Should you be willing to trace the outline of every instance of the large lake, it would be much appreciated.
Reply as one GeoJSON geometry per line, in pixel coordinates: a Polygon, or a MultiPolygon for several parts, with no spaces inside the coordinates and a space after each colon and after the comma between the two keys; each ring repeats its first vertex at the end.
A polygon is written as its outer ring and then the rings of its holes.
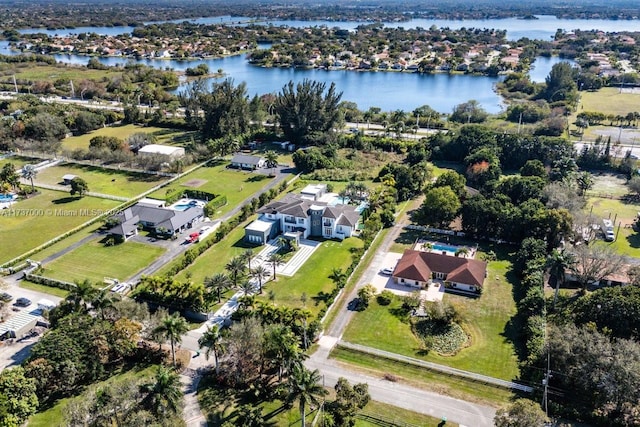
{"type": "MultiPolygon", "coordinates": [[[[503,107],[501,97],[495,93],[494,86],[501,78],[481,76],[438,74],[422,75],[412,73],[303,70],[255,67],[249,64],[243,56],[233,56],[228,58],[185,61],[144,59],[138,61],[154,67],[181,70],[205,62],[213,72],[221,68],[227,77],[233,78],[237,83],[246,82],[249,95],[277,92],[291,80],[298,82],[306,78],[327,83],[335,83],[339,91],[343,92],[343,100],[355,102],[362,110],[375,106],[387,111],[399,109],[409,111],[426,104],[443,113],[449,113],[458,104],[475,98],[489,113],[499,112],[503,107]]],[[[502,19],[457,21],[415,19],[407,22],[385,24],[396,27],[420,27],[427,28],[433,25],[452,28],[469,27],[506,29],[510,39],[523,37],[546,38],[553,36],[557,28],[572,29],[601,29],[607,31],[619,31],[625,29],[640,30],[640,21],[578,20],[560,20],[552,16],[542,16],[537,20],[502,19]]],[[[84,27],[71,30],[47,30],[37,29],[23,30],[24,33],[43,32],[50,34],[66,34],[88,32],[115,35],[133,31],[133,27],[84,27]]],[[[324,25],[352,29],[363,23],[322,21],[268,21],[269,24],[299,27],[305,26],[324,25]]],[[[548,58],[540,57],[533,65],[531,76],[533,81],[542,82],[554,64],[561,60],[556,57],[548,58]]],[[[248,18],[224,16],[192,20],[198,23],[218,23],[223,22],[236,25],[246,22],[248,18]]],[[[54,55],[58,61],[76,64],[86,64],[89,58],[85,56],[71,55],[54,55]]],[[[128,58],[99,58],[102,63],[109,65],[125,64],[128,58]]],[[[7,42],[0,42],[0,54],[10,54],[7,42]]]]}

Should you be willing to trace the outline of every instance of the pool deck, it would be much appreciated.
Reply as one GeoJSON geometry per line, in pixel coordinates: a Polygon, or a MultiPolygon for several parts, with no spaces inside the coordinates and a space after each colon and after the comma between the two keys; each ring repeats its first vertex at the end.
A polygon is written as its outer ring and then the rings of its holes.
{"type": "Polygon", "coordinates": [[[434,253],[444,254],[450,256],[455,256],[456,250],[464,248],[468,250],[468,253],[463,257],[473,259],[475,258],[476,250],[477,248],[473,247],[460,245],[456,245],[435,241],[419,239],[416,242],[413,249],[417,251],[426,251],[434,253]],[[424,244],[429,244],[429,243],[435,246],[439,245],[443,247],[452,248],[457,248],[454,251],[448,250],[437,249],[433,248],[431,249],[425,248],[424,244]]]}

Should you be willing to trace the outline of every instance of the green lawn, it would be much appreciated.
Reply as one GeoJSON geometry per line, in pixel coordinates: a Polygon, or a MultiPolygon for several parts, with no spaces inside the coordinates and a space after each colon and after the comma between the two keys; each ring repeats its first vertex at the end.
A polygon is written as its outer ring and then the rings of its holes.
{"type": "Polygon", "coordinates": [[[18,169],[27,164],[37,164],[42,160],[27,157],[17,156],[11,156],[9,157],[0,159],[0,170],[5,164],[10,163],[14,165],[16,169],[18,169]]]}
{"type": "Polygon", "coordinates": [[[334,348],[330,356],[338,361],[348,364],[351,369],[355,367],[367,375],[380,378],[387,374],[391,374],[401,382],[420,388],[459,399],[495,407],[501,406],[509,402],[514,395],[511,391],[505,389],[468,380],[460,377],[443,374],[423,368],[394,361],[342,348],[334,348]]]}
{"type": "Polygon", "coordinates": [[[0,212],[0,234],[2,241],[0,245],[0,263],[6,262],[91,219],[100,213],[115,208],[121,202],[90,197],[74,198],[65,193],[47,190],[41,190],[40,194],[29,199],[17,202],[12,208],[0,212]]]}
{"type": "MultiPolygon", "coordinates": [[[[329,240],[322,243],[293,277],[278,276],[276,282],[268,282],[265,286],[266,291],[273,291],[275,295],[274,304],[290,307],[304,307],[300,299],[304,292],[308,298],[306,305],[311,312],[316,313],[326,305],[316,297],[322,292],[329,293],[335,285],[329,278],[333,269],[337,268],[344,270],[352,263],[351,250],[355,248],[362,248],[363,242],[358,238],[352,237],[340,242],[329,240]]],[[[258,299],[267,300],[266,292],[258,299]]]]}
{"type": "Polygon", "coordinates": [[[177,190],[193,189],[218,194],[226,195],[228,203],[217,212],[218,217],[232,209],[245,199],[258,191],[268,184],[272,179],[265,175],[232,169],[226,167],[228,163],[226,162],[213,166],[206,166],[200,168],[168,186],[150,194],[151,198],[164,199],[167,193],[177,190]]]}
{"type": "MultiPolygon", "coordinates": [[[[52,406],[41,412],[37,413],[30,418],[28,422],[28,427],[61,427],[66,426],[65,417],[66,408],[71,402],[83,400],[85,394],[80,395],[59,400],[52,406]]],[[[104,381],[93,384],[90,388],[98,389],[103,386],[122,381],[131,381],[151,379],[155,373],[155,366],[150,366],[140,370],[134,369],[115,375],[104,381]]]]}
{"type": "Polygon", "coordinates": [[[611,87],[606,87],[596,91],[581,91],[580,111],[601,112],[606,114],[625,115],[630,112],[637,111],[640,103],[640,94],[620,93],[619,88],[611,87]]]}
{"type": "Polygon", "coordinates": [[[625,227],[625,225],[631,225],[635,219],[637,214],[640,210],[640,204],[626,203],[619,200],[602,198],[589,198],[585,209],[592,213],[597,219],[604,218],[610,218],[615,221],[615,231],[617,234],[617,239],[613,242],[609,243],[603,242],[603,244],[609,245],[619,254],[634,257],[640,257],[640,233],[636,232],[633,228],[625,227]],[[621,222],[622,226],[618,227],[621,222]]]}
{"type": "Polygon", "coordinates": [[[95,224],[85,228],[58,242],[38,252],[29,258],[38,261],[43,261],[44,259],[61,251],[75,243],[89,236],[99,229],[100,223],[99,224],[95,224]]]}
{"type": "Polygon", "coordinates": [[[153,134],[157,138],[157,143],[166,144],[174,144],[178,142],[184,142],[184,137],[187,133],[183,131],[156,127],[149,127],[138,125],[129,124],[120,126],[112,126],[101,128],[87,134],[65,138],[62,142],[63,149],[88,149],[91,138],[98,136],[110,136],[119,138],[123,140],[135,133],[142,133],[153,134]]]}
{"type": "Polygon", "coordinates": [[[161,247],[130,241],[115,246],[107,247],[98,240],[95,240],[77,248],[57,259],[43,266],[42,275],[70,282],[87,279],[101,283],[105,277],[116,278],[122,282],[149,264],[165,251],[161,247]]]}
{"type": "Polygon", "coordinates": [[[592,171],[593,187],[587,191],[587,196],[597,197],[598,195],[619,196],[623,196],[630,192],[626,184],[627,180],[625,175],[619,174],[600,172],[592,171]]]}
{"type": "Polygon", "coordinates": [[[92,79],[99,80],[105,77],[116,77],[122,74],[114,69],[106,70],[97,70],[84,67],[44,65],[31,65],[30,63],[28,67],[15,67],[15,73],[16,79],[41,80],[53,81],[59,79],[70,79],[75,81],[79,81],[83,79],[92,79]]]}
{"type": "Polygon", "coordinates": [[[69,291],[54,287],[42,285],[24,280],[19,281],[19,287],[39,292],[45,293],[63,298],[64,298],[68,295],[69,291]]]}
{"type": "MultiPolygon", "coordinates": [[[[388,422],[398,426],[404,423],[411,425],[426,427],[440,427],[441,419],[421,414],[376,401],[370,401],[365,408],[361,412],[373,418],[381,420],[383,425],[389,425],[383,423],[388,422]]],[[[355,427],[370,427],[382,425],[379,421],[366,421],[362,419],[357,419],[355,427]]],[[[459,424],[447,420],[446,427],[455,427],[459,424]]]]}
{"type": "Polygon", "coordinates": [[[52,185],[58,185],[62,183],[62,176],[66,174],[76,175],[86,181],[89,187],[89,191],[99,193],[132,198],[158,185],[167,180],[168,178],[156,175],[140,173],[131,173],[91,166],[72,164],[64,164],[42,169],[35,178],[35,184],[40,183],[52,185]]]}
{"type": "Polygon", "coordinates": [[[411,331],[410,325],[394,314],[394,308],[400,307],[400,302],[396,301],[387,307],[381,306],[374,300],[368,309],[356,315],[345,331],[344,340],[438,363],[507,380],[518,378],[518,366],[514,346],[511,337],[514,332],[509,330],[509,320],[515,314],[516,309],[512,294],[512,286],[507,279],[507,274],[511,267],[511,263],[505,251],[493,248],[499,256],[498,260],[488,264],[488,276],[485,281],[483,295],[478,299],[449,294],[445,295],[444,300],[455,306],[464,319],[463,326],[470,336],[470,345],[453,356],[442,356],[432,352],[424,355],[421,349],[421,344],[411,331]]]}

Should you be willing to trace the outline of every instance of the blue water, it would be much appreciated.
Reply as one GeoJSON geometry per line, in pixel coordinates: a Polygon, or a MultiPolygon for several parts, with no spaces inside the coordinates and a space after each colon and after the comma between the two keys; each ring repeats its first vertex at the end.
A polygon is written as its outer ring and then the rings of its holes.
{"type": "Polygon", "coordinates": [[[444,251],[451,252],[455,253],[458,249],[458,247],[454,246],[447,245],[443,244],[434,244],[433,246],[433,250],[440,251],[444,251]]]}
{"type": "Polygon", "coordinates": [[[0,202],[9,202],[14,200],[16,196],[14,195],[0,195],[0,202]]]}
{"type": "Polygon", "coordinates": [[[172,208],[177,211],[185,211],[190,208],[194,206],[190,204],[179,204],[172,206],[172,208]]]}
{"type": "Polygon", "coordinates": [[[337,196],[333,198],[328,204],[330,206],[342,205],[347,204],[351,201],[350,200],[348,197],[343,197],[337,196]]]}
{"type": "Polygon", "coordinates": [[[364,202],[361,202],[355,210],[359,213],[361,214],[368,206],[368,203],[363,201],[364,202]]]}

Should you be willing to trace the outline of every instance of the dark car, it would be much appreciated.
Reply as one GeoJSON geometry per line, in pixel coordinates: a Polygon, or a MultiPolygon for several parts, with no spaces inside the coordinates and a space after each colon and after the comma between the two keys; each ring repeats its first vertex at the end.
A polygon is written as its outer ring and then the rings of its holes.
{"type": "Polygon", "coordinates": [[[15,305],[23,307],[27,307],[32,304],[30,299],[22,297],[17,299],[15,305]]]}
{"type": "Polygon", "coordinates": [[[0,294],[0,301],[5,302],[10,302],[13,298],[11,295],[5,292],[1,293],[0,294]]]}

